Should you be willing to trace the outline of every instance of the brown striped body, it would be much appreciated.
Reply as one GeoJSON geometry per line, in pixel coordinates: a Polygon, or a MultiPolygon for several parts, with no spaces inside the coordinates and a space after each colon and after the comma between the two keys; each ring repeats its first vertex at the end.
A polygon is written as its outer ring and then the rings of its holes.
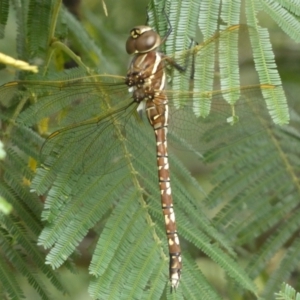
{"type": "MultiPolygon", "coordinates": [[[[168,243],[170,259],[169,272],[171,287],[175,289],[177,288],[180,280],[182,265],[181,250],[176,226],[170,182],[170,177],[167,144],[168,108],[168,100],[164,92],[166,77],[162,60],[162,56],[159,52],[155,51],[153,46],[150,51],[144,51],[140,54],[138,50],[127,52],[132,53],[136,53],[130,65],[127,75],[126,83],[130,86],[133,93],[134,100],[139,103],[143,101],[146,103],[146,111],[148,119],[155,132],[156,140],[157,162],[162,209],[165,221],[165,225],[168,243]]],[[[143,36],[136,33],[138,27],[131,31],[131,36],[128,40],[127,44],[143,36]]]]}

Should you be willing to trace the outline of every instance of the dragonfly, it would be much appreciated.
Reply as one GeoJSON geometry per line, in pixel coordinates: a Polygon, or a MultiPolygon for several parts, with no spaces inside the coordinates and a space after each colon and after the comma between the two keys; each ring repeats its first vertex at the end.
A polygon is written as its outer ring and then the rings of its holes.
{"type": "MultiPolygon", "coordinates": [[[[195,148],[204,143],[205,135],[200,133],[212,128],[218,137],[223,135],[222,146],[230,144],[232,140],[257,132],[258,128],[257,124],[246,117],[252,114],[259,115],[262,122],[272,122],[263,103],[263,93],[275,93],[280,87],[268,83],[264,84],[224,89],[206,92],[195,89],[197,78],[195,74],[197,66],[196,59],[212,54],[213,45],[220,39],[239,34],[240,26],[234,25],[216,34],[207,41],[171,55],[165,55],[157,49],[166,41],[155,30],[148,26],[143,25],[132,28],[126,43],[126,52],[133,56],[126,76],[92,74],[58,81],[31,80],[10,82],[1,87],[1,96],[5,99],[11,98],[18,93],[26,93],[29,99],[37,99],[36,103],[30,106],[20,115],[19,122],[30,126],[51,113],[61,120],[61,127],[48,136],[41,150],[42,160],[50,159],[51,155],[56,155],[57,162],[52,165],[53,172],[67,172],[73,169],[77,172],[96,173],[100,172],[104,174],[112,172],[126,164],[121,149],[122,138],[131,143],[138,142],[138,133],[129,133],[128,127],[131,121],[135,122],[136,111],[144,111],[154,132],[156,143],[156,155],[159,187],[169,254],[169,278],[172,290],[178,288],[183,268],[182,253],[175,215],[171,185],[167,138],[168,131],[177,134],[183,143],[187,141],[195,148]],[[189,84],[186,90],[168,88],[167,77],[170,69],[187,75],[189,84]],[[65,156],[74,154],[74,165],[66,165],[65,156]],[[233,94],[236,102],[226,102],[233,94]],[[105,160],[99,160],[99,156],[105,156],[105,160]]],[[[219,147],[214,141],[207,139],[208,147],[219,147]]],[[[144,147],[140,144],[141,152],[144,147]]]]}

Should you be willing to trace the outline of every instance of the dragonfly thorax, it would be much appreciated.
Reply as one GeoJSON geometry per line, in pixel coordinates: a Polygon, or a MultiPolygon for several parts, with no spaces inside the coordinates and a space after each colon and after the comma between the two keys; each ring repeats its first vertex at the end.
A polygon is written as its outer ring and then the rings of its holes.
{"type": "Polygon", "coordinates": [[[161,92],[164,89],[165,83],[164,64],[162,58],[162,54],[158,52],[156,48],[160,46],[161,42],[160,36],[149,26],[142,25],[134,27],[130,32],[130,35],[126,43],[126,50],[128,54],[135,54],[130,64],[127,74],[125,82],[129,87],[129,91],[133,93],[134,100],[139,103],[143,100],[151,100],[161,92]]]}
{"type": "Polygon", "coordinates": [[[144,100],[153,100],[156,95],[155,91],[149,87],[150,88],[146,88],[142,87],[143,88],[134,88],[133,93],[133,97],[135,101],[139,103],[143,101],[144,100]]]}
{"type": "Polygon", "coordinates": [[[151,51],[157,48],[161,43],[161,39],[158,33],[155,32],[151,27],[147,26],[137,26],[130,31],[130,35],[126,43],[126,50],[128,54],[141,53],[146,53],[151,51]]]}
{"type": "Polygon", "coordinates": [[[141,54],[135,54],[132,60],[128,70],[125,82],[129,87],[129,91],[133,93],[133,99],[139,103],[144,100],[149,100],[153,99],[159,95],[164,89],[165,85],[165,78],[164,63],[162,59],[162,55],[156,51],[151,51],[141,54]]]}

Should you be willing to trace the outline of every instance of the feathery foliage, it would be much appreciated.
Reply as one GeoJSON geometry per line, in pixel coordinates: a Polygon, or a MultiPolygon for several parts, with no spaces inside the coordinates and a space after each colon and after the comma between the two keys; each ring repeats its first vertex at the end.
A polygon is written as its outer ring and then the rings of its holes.
{"type": "MultiPolygon", "coordinates": [[[[68,289],[60,278],[63,265],[72,270],[80,244],[86,244],[88,235],[93,237],[88,271],[91,276],[88,290],[92,299],[224,299],[234,299],[239,295],[241,299],[272,299],[282,282],[289,279],[299,260],[299,174],[299,107],[289,99],[288,108],[267,30],[258,24],[257,13],[263,10],[294,40],[299,41],[299,1],[246,1],[242,7],[241,1],[196,0],[192,1],[150,1],[148,8],[148,23],[164,37],[169,34],[161,48],[180,68],[166,60],[168,77],[167,93],[170,101],[170,150],[174,150],[170,157],[171,183],[175,204],[176,219],[183,249],[183,270],[182,279],[176,293],[170,293],[168,282],[168,253],[158,185],[154,133],[145,119],[138,116],[127,87],[124,83],[125,65],[120,76],[107,75],[108,70],[119,68],[105,59],[105,40],[93,40],[90,36],[95,29],[88,30],[57,1],[30,1],[27,5],[14,2],[13,7],[17,17],[17,57],[39,64],[40,74],[33,76],[21,71],[16,77],[22,81],[4,84],[0,89],[1,119],[4,128],[1,136],[7,155],[1,163],[0,195],[14,208],[10,214],[0,213],[0,296],[5,299],[19,299],[26,296],[24,288],[11,272],[22,274],[42,299],[51,299],[49,287],[55,287],[61,295],[68,289]],[[215,168],[210,175],[210,190],[205,190],[191,174],[183,162],[187,156],[194,156],[193,166],[201,157],[215,168]],[[198,264],[198,257],[207,257],[225,273],[228,284],[225,291],[220,291],[198,264]],[[256,79],[250,79],[242,72],[241,61],[249,58],[243,55],[251,50],[251,69],[256,79]],[[268,263],[280,253],[272,272],[267,271],[268,263]],[[261,290],[257,289],[254,279],[264,280],[261,290]],[[65,41],[68,36],[76,50],[71,50],[65,41]],[[245,16],[246,24],[240,24],[241,15],[245,16]],[[77,66],[62,72],[68,64],[77,66]]],[[[8,10],[8,1],[0,4],[0,37],[4,34],[8,10]]],[[[105,32],[110,29],[95,20],[95,13],[85,11],[94,25],[105,32]]],[[[109,38],[119,48],[119,40],[109,38]]]]}
{"type": "Polygon", "coordinates": [[[285,283],[283,283],[281,289],[279,293],[276,293],[276,300],[299,300],[300,298],[300,294],[298,293],[296,293],[295,289],[294,289],[289,285],[285,283]]]}

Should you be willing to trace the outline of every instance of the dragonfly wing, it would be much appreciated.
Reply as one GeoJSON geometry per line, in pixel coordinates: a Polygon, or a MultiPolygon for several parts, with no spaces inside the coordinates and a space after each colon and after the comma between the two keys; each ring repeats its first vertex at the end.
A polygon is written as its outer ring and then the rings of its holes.
{"type": "MultiPolygon", "coordinates": [[[[125,78],[120,76],[100,75],[87,76],[83,75],[76,78],[52,81],[17,81],[9,83],[1,87],[1,99],[6,100],[8,107],[12,100],[21,98],[32,103],[20,115],[17,120],[21,124],[27,126],[38,124],[41,134],[47,134],[54,130],[53,134],[48,137],[41,150],[40,159],[45,168],[51,169],[54,176],[60,172],[67,174],[73,172],[80,174],[104,175],[122,167],[127,164],[125,157],[126,145],[133,145],[139,138],[137,128],[133,128],[136,124],[136,120],[130,120],[136,107],[125,83],[125,78]]],[[[137,152],[141,153],[143,148],[141,143],[137,152]]]]}
{"type": "Polygon", "coordinates": [[[132,107],[120,111],[102,119],[93,119],[83,123],[57,131],[50,135],[44,144],[41,151],[41,159],[45,166],[57,172],[96,175],[102,175],[107,174],[125,166],[128,162],[124,157],[126,153],[126,145],[132,142],[134,134],[126,134],[127,131],[132,131],[132,123],[131,116],[136,107],[134,104],[132,107]]]}
{"type": "MultiPolygon", "coordinates": [[[[230,92],[222,92],[220,91],[211,93],[210,97],[201,97],[199,93],[199,105],[207,106],[209,111],[209,115],[197,117],[195,114],[193,101],[190,97],[190,93],[181,93],[181,97],[185,104],[178,109],[172,102],[172,93],[169,94],[170,102],[170,133],[175,135],[181,140],[183,145],[185,141],[195,149],[204,153],[207,151],[229,146],[250,136],[268,128],[275,126],[269,113],[262,95],[263,86],[257,85],[258,86],[241,87],[239,90],[239,96],[237,101],[232,105],[225,101],[222,95],[230,92]]],[[[175,149],[184,147],[175,145],[175,149]]],[[[277,88],[273,85],[272,88],[277,88]]]]}
{"type": "Polygon", "coordinates": [[[14,97],[22,98],[28,101],[31,105],[20,114],[18,121],[27,126],[31,126],[40,122],[45,118],[57,124],[59,122],[59,127],[67,126],[96,116],[108,108],[113,106],[120,102],[120,100],[129,98],[128,88],[125,84],[125,77],[109,76],[94,75],[94,76],[79,77],[66,80],[48,81],[19,81],[11,82],[1,87],[1,98],[8,103],[13,101],[14,97]]]}
{"type": "Polygon", "coordinates": [[[210,101],[198,101],[200,99],[212,98],[215,92],[209,92],[215,89],[226,91],[221,94],[227,102],[233,104],[240,98],[241,82],[251,82],[260,80],[261,86],[276,86],[276,89],[263,88],[262,91],[273,119],[278,124],[287,124],[289,119],[287,103],[280,79],[272,64],[265,64],[265,58],[258,59],[251,51],[251,41],[260,39],[260,33],[254,28],[244,25],[239,24],[230,26],[223,30],[219,31],[214,35],[198,45],[192,45],[186,50],[176,52],[165,57],[167,68],[169,75],[169,84],[172,91],[172,102],[179,107],[184,104],[187,98],[182,92],[189,91],[188,98],[194,100],[194,105],[193,110],[197,116],[207,117],[210,111],[210,101]]]}

